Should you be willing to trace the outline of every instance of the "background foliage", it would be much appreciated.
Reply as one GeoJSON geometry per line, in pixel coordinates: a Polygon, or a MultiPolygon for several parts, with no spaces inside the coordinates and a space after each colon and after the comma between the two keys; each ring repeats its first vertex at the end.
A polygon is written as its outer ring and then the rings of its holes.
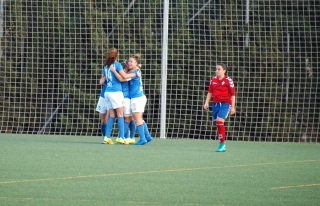
{"type": "MultiPolygon", "coordinates": [[[[170,3],[168,55],[167,124],[167,137],[176,138],[199,138],[204,139],[215,138],[215,130],[210,120],[210,115],[201,109],[205,98],[209,81],[214,74],[214,67],[217,62],[226,62],[229,66],[229,74],[233,79],[237,87],[237,115],[228,122],[228,138],[235,140],[274,141],[319,141],[319,130],[320,96],[318,91],[319,73],[319,44],[320,28],[316,25],[320,20],[320,5],[315,1],[250,1],[250,19],[245,25],[244,1],[237,0],[229,1],[214,1],[197,16],[193,16],[204,5],[196,1],[178,0],[170,3]],[[244,45],[247,33],[249,34],[248,45],[244,45]]],[[[42,132],[52,134],[99,135],[99,115],[94,111],[100,90],[98,83],[103,63],[103,55],[111,47],[119,48],[122,60],[138,52],[143,55],[142,63],[145,67],[144,74],[145,93],[148,98],[148,107],[145,114],[145,119],[149,124],[152,132],[157,138],[160,134],[161,61],[163,17],[161,0],[136,1],[133,7],[121,1],[69,1],[5,1],[4,10],[4,36],[1,40],[2,55],[1,60],[0,86],[3,91],[0,95],[0,132],[17,133],[37,133],[42,130],[48,119],[53,118],[42,132]],[[63,103],[56,114],[51,113],[63,103]]]]}

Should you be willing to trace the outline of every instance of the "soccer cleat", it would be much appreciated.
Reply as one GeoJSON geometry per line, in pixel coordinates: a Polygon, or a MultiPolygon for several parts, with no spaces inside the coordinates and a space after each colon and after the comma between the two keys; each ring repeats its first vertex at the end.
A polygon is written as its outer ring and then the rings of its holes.
{"type": "Polygon", "coordinates": [[[133,138],[127,138],[124,140],[124,144],[127,145],[131,144],[135,144],[135,139],[133,138]]]}
{"type": "Polygon", "coordinates": [[[145,145],[147,142],[147,140],[143,139],[144,140],[140,139],[138,143],[134,144],[136,145],[140,146],[138,145],[142,146],[140,145],[145,145]]]}
{"type": "Polygon", "coordinates": [[[226,144],[224,143],[220,143],[219,148],[215,151],[218,152],[226,152],[226,144]]]}
{"type": "Polygon", "coordinates": [[[146,139],[147,143],[151,142],[153,139],[151,136],[150,137],[146,137],[146,139]]]}
{"type": "Polygon", "coordinates": [[[104,138],[102,142],[102,144],[108,144],[113,145],[114,144],[112,140],[112,139],[105,137],[104,138]]]}
{"type": "Polygon", "coordinates": [[[116,140],[116,142],[120,144],[124,144],[125,142],[123,138],[119,138],[119,136],[116,140]]]}

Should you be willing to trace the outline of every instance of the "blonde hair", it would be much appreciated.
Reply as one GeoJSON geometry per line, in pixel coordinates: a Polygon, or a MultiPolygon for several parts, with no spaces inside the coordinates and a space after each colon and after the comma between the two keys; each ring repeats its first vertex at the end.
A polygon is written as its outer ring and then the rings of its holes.
{"type": "Polygon", "coordinates": [[[106,56],[105,62],[104,66],[108,66],[108,67],[115,62],[118,58],[119,54],[116,48],[111,48],[108,52],[106,56]]]}

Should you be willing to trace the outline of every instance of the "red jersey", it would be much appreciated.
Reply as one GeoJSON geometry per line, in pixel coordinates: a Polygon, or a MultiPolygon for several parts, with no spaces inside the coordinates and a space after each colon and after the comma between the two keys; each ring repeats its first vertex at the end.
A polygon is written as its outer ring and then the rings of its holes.
{"type": "Polygon", "coordinates": [[[212,93],[212,99],[213,103],[218,103],[223,102],[231,105],[231,96],[235,96],[235,88],[232,79],[226,76],[222,79],[220,81],[217,77],[213,77],[210,84],[208,92],[211,93],[212,93]]]}

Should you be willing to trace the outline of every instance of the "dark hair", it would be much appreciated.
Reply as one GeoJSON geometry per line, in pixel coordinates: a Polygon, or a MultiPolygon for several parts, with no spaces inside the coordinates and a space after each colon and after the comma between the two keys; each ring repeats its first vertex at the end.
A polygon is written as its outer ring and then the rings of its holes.
{"type": "Polygon", "coordinates": [[[128,67],[127,58],[125,61],[121,62],[121,64],[123,68],[125,71],[125,73],[128,69],[128,67]]]}
{"type": "Polygon", "coordinates": [[[117,49],[115,48],[111,48],[108,52],[106,56],[104,67],[105,66],[111,67],[109,66],[114,63],[117,59],[119,55],[117,49]]]}
{"type": "Polygon", "coordinates": [[[223,69],[223,70],[227,71],[225,73],[226,77],[227,75],[228,68],[226,64],[222,63],[218,63],[217,66],[221,66],[223,69]]]}

